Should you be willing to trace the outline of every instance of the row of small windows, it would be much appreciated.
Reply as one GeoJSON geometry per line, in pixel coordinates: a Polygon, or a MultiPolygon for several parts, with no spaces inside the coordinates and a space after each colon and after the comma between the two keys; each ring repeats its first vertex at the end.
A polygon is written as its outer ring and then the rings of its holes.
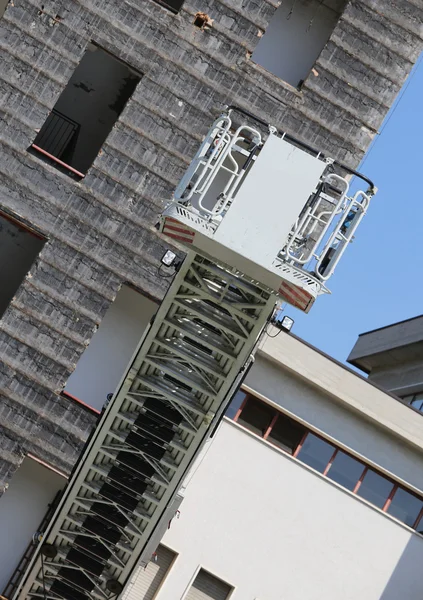
{"type": "Polygon", "coordinates": [[[410,406],[416,410],[423,413],[423,392],[422,392],[411,395],[403,396],[402,399],[410,406]]]}
{"type": "Polygon", "coordinates": [[[227,416],[234,419],[238,423],[333,481],[414,529],[423,534],[423,498],[416,495],[333,444],[312,432],[298,422],[277,410],[268,404],[249,394],[239,390],[227,412],[227,416]]]}

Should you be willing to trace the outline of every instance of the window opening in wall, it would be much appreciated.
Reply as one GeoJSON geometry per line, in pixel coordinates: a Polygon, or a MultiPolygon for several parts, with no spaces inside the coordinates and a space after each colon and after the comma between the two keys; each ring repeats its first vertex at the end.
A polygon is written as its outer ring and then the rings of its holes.
{"type": "Polygon", "coordinates": [[[392,491],[394,486],[392,482],[370,469],[367,470],[363,478],[357,491],[358,495],[382,509],[387,499],[392,491]]]}
{"type": "Polygon", "coordinates": [[[364,499],[414,529],[423,534],[423,498],[393,481],[335,445],[312,432],[302,424],[246,391],[240,390],[233,398],[226,416],[233,414],[234,421],[276,446],[334,482],[364,499]]]}
{"type": "Polygon", "coordinates": [[[413,526],[418,532],[419,533],[423,535],[423,509],[420,513],[418,518],[417,519],[417,524],[416,524],[413,526]]]}
{"type": "Polygon", "coordinates": [[[7,7],[8,6],[9,0],[0,0],[0,18],[2,18],[7,7]]]}
{"type": "Polygon", "coordinates": [[[352,491],[354,490],[358,481],[362,475],[365,468],[365,465],[354,458],[339,450],[336,454],[327,473],[328,478],[349,490],[352,491]]]}
{"type": "Polygon", "coordinates": [[[292,454],[293,454],[303,438],[304,433],[304,429],[301,425],[294,422],[287,416],[279,414],[272,428],[267,437],[268,440],[278,447],[292,454]]]}
{"type": "Polygon", "coordinates": [[[2,317],[37,256],[41,251],[46,240],[17,221],[0,212],[0,318],[2,317]]]}
{"type": "Polygon", "coordinates": [[[247,394],[241,390],[238,390],[232,399],[228,407],[226,412],[226,416],[233,419],[237,414],[243,404],[246,400],[247,394]]]}
{"type": "Polygon", "coordinates": [[[186,600],[227,600],[230,596],[233,590],[233,587],[201,568],[197,574],[186,596],[186,600]]]}
{"type": "Polygon", "coordinates": [[[261,39],[252,55],[252,60],[286,82],[295,87],[299,88],[307,77],[333,31],[346,5],[346,0],[288,0],[288,2],[282,2],[272,18],[264,35],[261,39]]]}
{"type": "Polygon", "coordinates": [[[157,304],[128,286],[122,286],[115,299],[108,309],[90,343],[78,362],[75,370],[69,378],[64,390],[69,395],[98,410],[102,408],[107,399],[108,394],[113,393],[117,387],[143,334],[151,319],[157,310],[157,304]]]}
{"type": "Polygon", "coordinates": [[[250,430],[259,435],[264,436],[272,420],[275,415],[275,411],[269,406],[262,402],[251,397],[249,397],[238,420],[239,423],[247,426],[250,430]]]}
{"type": "Polygon", "coordinates": [[[148,564],[145,568],[140,566],[135,571],[121,597],[124,600],[154,600],[158,591],[168,575],[173,563],[176,558],[177,554],[163,545],[159,545],[156,551],[148,564]]]}
{"type": "Polygon", "coordinates": [[[329,461],[334,453],[335,448],[320,438],[312,434],[308,434],[297,456],[298,459],[311,467],[320,473],[324,472],[329,461]]]}
{"type": "Polygon", "coordinates": [[[27,566],[31,558],[35,545],[31,543],[33,535],[51,514],[50,509],[58,493],[65,485],[66,481],[64,477],[40,464],[36,461],[26,457],[11,479],[9,487],[0,499],[0,529],[2,533],[0,540],[0,590],[6,598],[12,598],[14,590],[22,572],[16,569],[17,565],[27,566]]]}
{"type": "Polygon", "coordinates": [[[387,512],[412,528],[423,508],[423,500],[403,489],[399,488],[395,493],[387,508],[387,512]]]}
{"type": "Polygon", "coordinates": [[[185,0],[155,0],[155,2],[161,5],[169,10],[175,14],[179,12],[183,5],[185,0]]]}
{"type": "Polygon", "coordinates": [[[416,394],[410,395],[403,397],[403,399],[407,404],[420,412],[423,412],[423,392],[421,392],[416,394]]]}
{"type": "Polygon", "coordinates": [[[88,48],[31,146],[31,150],[41,155],[66,173],[71,173],[79,178],[84,176],[96,157],[112,128],[140,80],[140,75],[120,60],[93,44],[89,44],[88,48]]]}

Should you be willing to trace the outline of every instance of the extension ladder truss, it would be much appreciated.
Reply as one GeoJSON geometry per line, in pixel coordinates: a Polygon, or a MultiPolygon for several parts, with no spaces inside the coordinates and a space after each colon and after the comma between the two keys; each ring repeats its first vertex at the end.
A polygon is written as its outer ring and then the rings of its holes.
{"type": "Polygon", "coordinates": [[[141,557],[146,560],[146,551],[151,555],[151,538],[180,487],[184,477],[214,425],[226,409],[234,383],[247,362],[262,331],[273,311],[276,297],[197,254],[191,252],[183,263],[135,355],[132,363],[104,414],[70,481],[59,506],[14,597],[50,600],[106,600],[119,595],[141,557]]]}

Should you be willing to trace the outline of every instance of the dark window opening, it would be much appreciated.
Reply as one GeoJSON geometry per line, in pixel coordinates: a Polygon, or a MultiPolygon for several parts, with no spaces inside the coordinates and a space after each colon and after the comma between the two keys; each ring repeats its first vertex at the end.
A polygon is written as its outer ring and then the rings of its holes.
{"type": "Polygon", "coordinates": [[[161,5],[165,8],[176,14],[177,13],[179,12],[182,7],[184,3],[184,0],[155,0],[155,2],[161,5]]]}
{"type": "Polygon", "coordinates": [[[338,451],[333,461],[327,474],[328,478],[337,483],[348,490],[353,491],[365,468],[365,465],[354,458],[341,451],[338,451]]]}
{"type": "Polygon", "coordinates": [[[249,397],[237,421],[242,425],[243,425],[251,431],[259,435],[263,436],[269,427],[276,413],[270,406],[251,397],[249,397]]]}
{"type": "Polygon", "coordinates": [[[404,395],[403,399],[407,404],[415,409],[420,412],[423,412],[423,392],[422,392],[411,395],[405,396],[404,395]]]}
{"type": "Polygon", "coordinates": [[[387,512],[402,522],[411,527],[413,527],[423,508],[423,500],[403,489],[399,488],[396,491],[388,507],[387,512]]]}
{"type": "Polygon", "coordinates": [[[79,178],[83,177],[89,169],[140,80],[140,75],[136,73],[127,65],[91,43],[31,146],[31,150],[42,156],[64,172],[71,173],[79,178]]]}
{"type": "Polygon", "coordinates": [[[205,20],[204,16],[196,16],[194,20],[194,25],[199,28],[202,29],[204,26],[206,22],[206,18],[205,20]]]}
{"type": "Polygon", "coordinates": [[[236,416],[247,396],[247,394],[241,390],[238,390],[232,399],[226,411],[226,416],[232,419],[236,416]]]}
{"type": "Polygon", "coordinates": [[[0,214],[0,317],[2,317],[33,263],[36,258],[42,249],[46,240],[28,229],[18,222],[1,213],[0,214]]]}
{"type": "Polygon", "coordinates": [[[357,494],[374,505],[380,508],[384,507],[386,501],[393,489],[394,485],[391,481],[387,480],[386,478],[370,469],[368,469],[358,489],[357,494]]]}
{"type": "Polygon", "coordinates": [[[271,442],[275,445],[291,454],[293,454],[301,441],[306,431],[304,427],[290,418],[282,414],[279,414],[277,419],[272,428],[267,438],[271,442]]]}
{"type": "Polygon", "coordinates": [[[334,452],[335,448],[332,445],[313,434],[309,433],[300,450],[297,456],[299,460],[321,473],[325,471],[327,465],[334,452]]]}
{"type": "Polygon", "coordinates": [[[252,55],[252,60],[292,86],[299,88],[307,77],[331,35],[346,5],[346,0],[290,0],[282,3],[273,16],[264,35],[261,39],[252,55]]]}

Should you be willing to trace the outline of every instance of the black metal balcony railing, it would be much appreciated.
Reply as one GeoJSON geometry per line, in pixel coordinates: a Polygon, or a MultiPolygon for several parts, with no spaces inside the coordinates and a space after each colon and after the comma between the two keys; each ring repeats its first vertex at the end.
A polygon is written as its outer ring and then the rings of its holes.
{"type": "Polygon", "coordinates": [[[45,156],[52,161],[63,167],[68,171],[72,172],[79,177],[84,177],[85,174],[76,169],[72,164],[72,159],[78,136],[81,128],[80,124],[74,121],[58,111],[53,109],[31,146],[31,149],[45,156]]]}
{"type": "Polygon", "coordinates": [[[39,147],[49,154],[61,160],[66,150],[68,150],[75,140],[80,128],[80,125],[59,112],[53,109],[34,141],[34,145],[39,147]]]}

